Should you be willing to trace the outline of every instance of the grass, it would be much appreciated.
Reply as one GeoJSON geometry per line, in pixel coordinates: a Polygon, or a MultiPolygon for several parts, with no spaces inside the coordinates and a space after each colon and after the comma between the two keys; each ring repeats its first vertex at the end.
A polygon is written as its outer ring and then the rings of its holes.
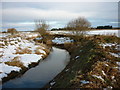
{"type": "Polygon", "coordinates": [[[90,65],[88,61],[90,61],[89,57],[92,56],[90,52],[91,49],[95,47],[94,43],[91,41],[87,42],[87,44],[83,47],[80,46],[82,45],[76,46],[77,45],[73,46],[70,47],[75,47],[73,49],[75,50],[72,50],[72,48],[69,48],[68,52],[70,50],[71,53],[75,53],[71,56],[73,57],[73,61],[71,61],[71,65],[69,66],[72,66],[68,68],[70,68],[70,72],[69,70],[66,74],[65,73],[63,77],[67,77],[65,78],[60,77],[59,80],[60,78],[59,82],[56,83],[54,87],[59,87],[57,88],[62,87],[67,87],[71,86],[72,83],[70,83],[75,77],[78,71],[79,71],[83,72],[81,73],[86,72],[86,70],[90,69],[91,66],[90,65]],[[80,58],[79,59],[75,59],[76,56],[80,56],[80,58]],[[79,51],[82,50],[82,52],[79,51]],[[75,49],[76,48],[78,49],[75,49]]]}
{"type": "Polygon", "coordinates": [[[40,54],[45,55],[43,52],[42,54],[39,49],[36,49],[35,52],[35,54],[42,55],[40,54]]]}
{"type": "MultiPolygon", "coordinates": [[[[54,81],[57,83],[54,85],[49,87],[58,88],[97,88],[111,86],[117,88],[120,86],[119,84],[112,79],[111,78],[113,74],[116,77],[120,77],[120,74],[117,69],[111,68],[113,67],[117,67],[116,61],[119,61],[119,58],[114,57],[108,53],[110,52],[108,51],[98,44],[105,43],[118,43],[119,38],[114,36],[100,36],[94,35],[96,36],[85,37],[82,39],[80,39],[80,42],[70,43],[68,43],[64,44],[64,48],[66,48],[69,52],[71,55],[71,60],[69,64],[67,66],[64,71],[55,78],[54,77],[54,81]],[[83,80],[94,82],[93,83],[85,84],[81,84],[80,81],[83,80]],[[105,82],[102,81],[98,78],[91,76],[93,75],[97,75],[102,77],[105,81],[105,82]],[[106,76],[105,77],[102,73],[102,71],[103,69],[106,74],[106,76]],[[106,64],[110,65],[107,67],[104,65],[106,64]],[[67,72],[65,71],[66,69],[70,69],[67,72]],[[79,56],[79,58],[76,58],[76,56],[79,56]]],[[[116,81],[120,81],[120,79],[119,78],[115,78],[116,81]]],[[[112,46],[111,48],[113,48],[112,46]]]]}
{"type": "Polygon", "coordinates": [[[15,66],[23,68],[25,67],[21,61],[20,63],[20,57],[19,56],[15,57],[13,57],[15,58],[10,61],[4,63],[8,65],[11,66],[15,66]]]}
{"type": "Polygon", "coordinates": [[[32,50],[31,50],[27,48],[22,49],[22,47],[21,49],[20,47],[16,49],[16,53],[14,54],[32,54],[32,50]]]}
{"type": "MultiPolygon", "coordinates": [[[[27,66],[29,67],[24,66],[24,63],[21,62],[21,55],[18,54],[36,54],[34,53],[38,54],[42,54],[44,53],[40,53],[38,49],[43,50],[46,52],[46,53],[47,54],[42,56],[43,58],[43,59],[49,55],[47,53],[51,53],[50,52],[50,48],[52,48],[47,46],[47,45],[40,43],[42,44],[37,44],[36,46],[36,43],[33,39],[36,37],[31,37],[29,38],[26,34],[28,33],[25,33],[21,34],[23,33],[18,33],[18,34],[6,36],[7,37],[2,37],[0,41],[3,42],[5,42],[0,44],[1,45],[0,48],[6,49],[7,48],[10,50],[8,46],[9,45],[14,45],[12,49],[15,48],[13,49],[17,52],[13,53],[11,53],[17,57],[14,57],[13,59],[6,62],[3,62],[6,64],[10,66],[14,66],[19,67],[22,69],[18,72],[14,71],[11,71],[8,75],[7,73],[7,77],[2,78],[2,83],[3,83],[9,80],[18,76],[21,76],[23,74],[29,69],[38,65],[39,64],[39,60],[38,62],[32,62],[32,63],[27,66]],[[28,43],[33,43],[33,46],[35,43],[35,46],[33,47],[25,45],[25,47],[21,47],[25,44],[27,44],[28,43]]],[[[5,50],[1,51],[1,53],[0,57],[4,59],[5,58],[6,58],[10,55],[6,55],[5,57],[3,57],[5,52],[3,51],[5,50]]],[[[0,63],[2,63],[1,61],[0,63]]]]}

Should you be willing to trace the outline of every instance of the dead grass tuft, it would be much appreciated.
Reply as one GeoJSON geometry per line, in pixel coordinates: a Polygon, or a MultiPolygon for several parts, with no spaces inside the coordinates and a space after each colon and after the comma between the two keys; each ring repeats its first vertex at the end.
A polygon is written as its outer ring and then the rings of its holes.
{"type": "Polygon", "coordinates": [[[35,52],[35,54],[42,55],[40,54],[45,55],[43,52],[42,54],[39,49],[36,49],[35,52]]]}
{"type": "Polygon", "coordinates": [[[36,47],[36,49],[42,49],[43,51],[43,47],[41,45],[40,47],[36,47]]]}
{"type": "Polygon", "coordinates": [[[64,47],[66,47],[64,48],[74,46],[74,44],[72,43],[66,43],[68,42],[64,43],[64,47]]]}
{"type": "Polygon", "coordinates": [[[20,57],[19,56],[15,57],[12,61],[10,61],[4,63],[11,66],[15,66],[19,67],[24,68],[24,66],[22,62],[20,62],[20,57]]]}
{"type": "Polygon", "coordinates": [[[50,50],[51,49],[43,49],[48,55],[50,51],[50,50]]]}
{"type": "Polygon", "coordinates": [[[18,48],[17,50],[16,48],[16,53],[14,54],[32,54],[32,50],[31,50],[27,48],[23,48],[25,49],[18,48]]]}
{"type": "Polygon", "coordinates": [[[42,47],[47,48],[47,46],[45,44],[41,43],[36,43],[36,45],[40,45],[42,47]]]}
{"type": "Polygon", "coordinates": [[[46,43],[48,45],[52,45],[53,44],[51,40],[47,40],[46,43]]]}

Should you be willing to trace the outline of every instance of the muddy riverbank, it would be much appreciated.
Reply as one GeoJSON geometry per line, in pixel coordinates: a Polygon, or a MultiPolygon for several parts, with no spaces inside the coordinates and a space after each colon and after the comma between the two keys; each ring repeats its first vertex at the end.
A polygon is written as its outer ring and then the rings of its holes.
{"type": "MultiPolygon", "coordinates": [[[[111,43],[116,42],[117,44],[118,39],[117,37],[109,36],[110,37],[104,36],[96,36],[88,39],[86,39],[80,42],[74,43],[65,44],[61,45],[57,45],[57,47],[66,49],[69,53],[71,56],[69,64],[68,64],[64,70],[60,73],[43,88],[119,88],[120,84],[118,83],[120,80],[119,76],[120,78],[119,65],[116,63],[119,62],[119,58],[117,57],[115,57],[109,54],[109,49],[104,48],[99,45],[98,42],[105,43],[111,43]],[[109,41],[107,40],[110,39],[109,41]]],[[[115,49],[113,50],[117,52],[117,49],[115,49]]]]}

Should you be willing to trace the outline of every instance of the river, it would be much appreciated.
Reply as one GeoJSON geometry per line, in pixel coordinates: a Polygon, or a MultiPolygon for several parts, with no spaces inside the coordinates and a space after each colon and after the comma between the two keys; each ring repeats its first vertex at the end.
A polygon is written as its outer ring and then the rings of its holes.
{"type": "Polygon", "coordinates": [[[70,55],[69,54],[66,50],[53,47],[53,49],[48,57],[40,62],[39,65],[38,65],[35,67],[30,69],[24,74],[20,77],[18,77],[14,79],[10,80],[7,82],[3,84],[2,88],[41,88],[45,85],[50,81],[64,69],[68,63],[70,59],[70,55]]]}

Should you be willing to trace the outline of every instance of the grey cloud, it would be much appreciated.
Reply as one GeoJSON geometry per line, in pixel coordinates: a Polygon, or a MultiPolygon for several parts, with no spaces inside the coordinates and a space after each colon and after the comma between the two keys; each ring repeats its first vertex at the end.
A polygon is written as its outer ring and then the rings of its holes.
{"type": "Polygon", "coordinates": [[[89,20],[91,21],[94,26],[101,24],[111,24],[108,22],[115,22],[118,18],[118,7],[116,2],[100,2],[102,3],[94,2],[76,2],[78,3],[74,2],[58,2],[23,2],[5,2],[7,3],[3,3],[3,19],[2,17],[3,21],[5,27],[6,24],[6,26],[10,24],[8,23],[12,23],[14,26],[14,23],[18,23],[15,25],[21,26],[18,24],[25,22],[32,22],[36,19],[45,19],[49,21],[53,27],[58,27],[63,26],[69,21],[74,18],[78,17],[79,16],[84,16],[89,20]]]}

